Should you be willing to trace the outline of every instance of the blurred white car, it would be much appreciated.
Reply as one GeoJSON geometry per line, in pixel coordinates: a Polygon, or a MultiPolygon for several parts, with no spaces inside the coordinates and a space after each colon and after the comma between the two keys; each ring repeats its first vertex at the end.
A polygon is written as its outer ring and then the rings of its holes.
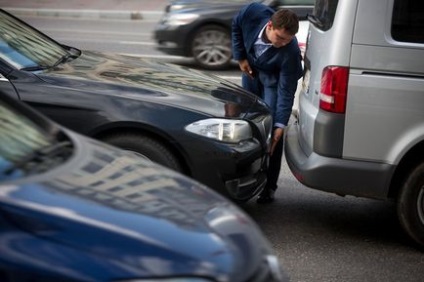
{"type": "MultiPolygon", "coordinates": [[[[296,35],[300,49],[301,49],[302,57],[303,58],[304,56],[306,45],[307,36],[309,27],[309,21],[305,20],[306,21],[300,21],[299,24],[299,30],[297,34],[296,35]]],[[[298,85],[293,106],[292,114],[296,116],[297,116],[298,113],[299,97],[303,77],[298,81],[298,85]]],[[[303,62],[302,60],[302,64],[303,66],[303,62]]]]}

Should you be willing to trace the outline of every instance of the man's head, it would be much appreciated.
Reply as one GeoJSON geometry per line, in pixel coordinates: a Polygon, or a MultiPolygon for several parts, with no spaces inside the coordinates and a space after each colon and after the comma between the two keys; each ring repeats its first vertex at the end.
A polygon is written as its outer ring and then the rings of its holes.
{"type": "Polygon", "coordinates": [[[274,47],[279,48],[284,46],[291,42],[293,38],[298,31],[299,27],[299,21],[297,15],[293,11],[286,9],[281,9],[274,13],[267,25],[266,29],[266,33],[268,40],[272,43],[274,47]]]}

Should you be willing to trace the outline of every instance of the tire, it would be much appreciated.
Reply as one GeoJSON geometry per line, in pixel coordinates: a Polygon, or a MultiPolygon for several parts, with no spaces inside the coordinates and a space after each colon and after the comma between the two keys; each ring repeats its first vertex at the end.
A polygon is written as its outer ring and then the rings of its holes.
{"type": "Polygon", "coordinates": [[[406,232],[418,245],[422,249],[424,249],[424,162],[414,168],[408,176],[402,187],[398,198],[397,207],[398,217],[403,228],[406,232]]]}
{"type": "Polygon", "coordinates": [[[121,134],[116,134],[108,136],[100,139],[109,144],[113,145],[122,149],[134,152],[140,156],[144,158],[160,164],[179,172],[184,173],[183,168],[177,157],[164,145],[160,142],[153,138],[145,136],[138,134],[125,133],[121,134]]]}
{"type": "Polygon", "coordinates": [[[231,39],[229,32],[225,28],[215,25],[209,25],[203,27],[196,31],[193,37],[191,45],[191,52],[196,63],[202,68],[212,70],[224,69],[229,67],[232,58],[231,39]]]}

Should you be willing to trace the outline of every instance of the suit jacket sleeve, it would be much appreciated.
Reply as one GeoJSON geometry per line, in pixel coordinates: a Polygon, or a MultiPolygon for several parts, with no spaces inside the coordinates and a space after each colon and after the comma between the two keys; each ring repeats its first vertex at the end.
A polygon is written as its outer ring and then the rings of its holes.
{"type": "MultiPolygon", "coordinates": [[[[288,56],[287,55],[282,63],[279,75],[277,99],[274,120],[274,124],[280,124],[287,125],[289,121],[291,115],[296,89],[297,89],[298,81],[303,75],[303,71],[301,63],[301,56],[299,48],[295,48],[295,51],[288,56]]],[[[295,43],[297,46],[297,41],[295,43]]]]}

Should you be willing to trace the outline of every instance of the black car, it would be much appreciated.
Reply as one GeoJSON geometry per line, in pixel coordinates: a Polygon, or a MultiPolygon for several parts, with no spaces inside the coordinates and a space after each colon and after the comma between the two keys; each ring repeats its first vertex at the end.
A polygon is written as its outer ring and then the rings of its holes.
{"type": "Polygon", "coordinates": [[[178,173],[143,159],[133,154],[88,138],[56,125],[24,104],[0,92],[0,261],[0,280],[13,282],[102,281],[213,282],[271,282],[286,281],[287,277],[280,269],[279,263],[263,234],[249,216],[228,200],[202,185],[178,173]]]}
{"type": "Polygon", "coordinates": [[[231,40],[231,23],[234,16],[243,6],[251,2],[261,2],[275,9],[287,8],[293,10],[298,16],[300,20],[306,20],[307,15],[311,14],[316,0],[233,0],[229,1],[219,0],[171,0],[169,5],[166,6],[164,14],[162,18],[155,28],[154,34],[154,38],[157,43],[157,49],[167,54],[189,57],[193,57],[196,63],[201,67],[207,69],[223,69],[229,67],[232,59],[231,40]]]}
{"type": "Polygon", "coordinates": [[[1,10],[0,15],[0,89],[11,96],[24,101],[59,123],[76,131],[130,151],[183,173],[238,201],[246,201],[259,192],[265,184],[269,142],[272,120],[268,107],[254,95],[227,81],[186,68],[146,61],[138,58],[84,51],[60,44],[9,14],[1,10]]]}

